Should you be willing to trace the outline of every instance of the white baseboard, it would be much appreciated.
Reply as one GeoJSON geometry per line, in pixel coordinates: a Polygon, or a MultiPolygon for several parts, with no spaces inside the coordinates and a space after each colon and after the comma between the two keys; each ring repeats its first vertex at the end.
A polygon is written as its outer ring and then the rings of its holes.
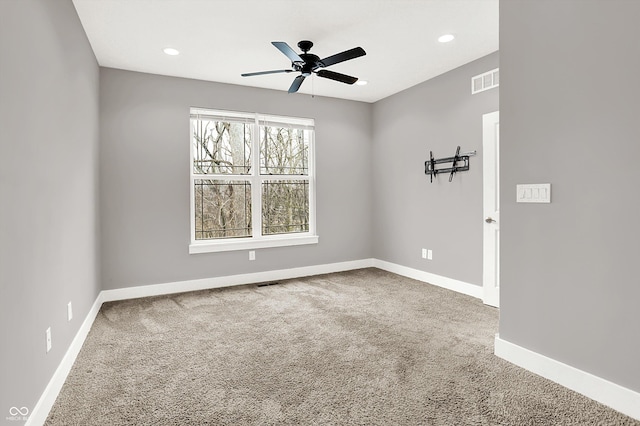
{"type": "Polygon", "coordinates": [[[523,368],[584,395],[635,419],[640,420],[640,393],[631,390],[591,374],[499,338],[499,334],[495,336],[495,355],[523,368]]]}
{"type": "Polygon", "coordinates": [[[42,425],[45,421],[58,396],[90,330],[103,302],[101,292],[96,299],[85,319],[79,329],[52,377],[34,408],[25,424],[27,426],[42,425]]]}
{"type": "Polygon", "coordinates": [[[483,287],[471,284],[461,281],[438,275],[385,261],[374,259],[373,266],[383,270],[438,286],[480,299],[483,297],[483,287]]]}
{"type": "Polygon", "coordinates": [[[148,285],[109,290],[105,290],[101,292],[104,302],[185,292],[210,289],[295,278],[372,267],[374,262],[373,258],[361,260],[294,268],[228,276],[175,282],[153,285],[148,285]]]}

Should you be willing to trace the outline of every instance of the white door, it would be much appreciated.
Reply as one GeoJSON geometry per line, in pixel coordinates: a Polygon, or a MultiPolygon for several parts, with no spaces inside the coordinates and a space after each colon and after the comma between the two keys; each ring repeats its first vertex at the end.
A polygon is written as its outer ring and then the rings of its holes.
{"type": "Polygon", "coordinates": [[[483,225],[484,229],[483,236],[483,300],[485,304],[498,307],[499,303],[500,240],[499,185],[499,111],[483,115],[483,225]]]}

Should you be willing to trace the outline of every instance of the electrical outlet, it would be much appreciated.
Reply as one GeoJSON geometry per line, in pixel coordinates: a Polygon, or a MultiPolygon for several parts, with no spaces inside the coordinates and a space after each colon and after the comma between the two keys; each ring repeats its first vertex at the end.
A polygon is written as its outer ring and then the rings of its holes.
{"type": "Polygon", "coordinates": [[[52,345],[51,331],[51,328],[50,327],[46,329],[46,350],[47,354],[51,349],[52,345]]]}
{"type": "Polygon", "coordinates": [[[251,261],[255,260],[256,256],[255,255],[255,251],[253,250],[251,251],[249,251],[249,260],[251,261]]]}
{"type": "Polygon", "coordinates": [[[67,306],[67,315],[68,321],[71,321],[73,317],[72,306],[72,302],[70,301],[67,306]]]}
{"type": "Polygon", "coordinates": [[[427,258],[427,249],[423,248],[422,251],[422,258],[425,259],[427,258]]]}
{"type": "Polygon", "coordinates": [[[432,250],[427,250],[427,258],[428,260],[432,260],[433,258],[432,250]]]}

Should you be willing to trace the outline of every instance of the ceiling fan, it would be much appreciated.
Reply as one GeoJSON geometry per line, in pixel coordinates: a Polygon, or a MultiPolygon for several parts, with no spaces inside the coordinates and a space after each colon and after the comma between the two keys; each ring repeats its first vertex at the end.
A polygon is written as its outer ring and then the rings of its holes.
{"type": "Polygon", "coordinates": [[[281,73],[300,72],[301,74],[295,78],[288,91],[289,93],[293,93],[297,92],[305,78],[314,73],[321,77],[349,84],[354,84],[359,78],[323,69],[321,69],[335,64],[366,55],[364,49],[358,47],[321,59],[315,54],[308,53],[313,45],[312,41],[304,40],[297,44],[303,53],[298,54],[285,42],[273,42],[271,43],[292,61],[292,69],[284,69],[240,74],[244,77],[259,75],[281,73]]]}

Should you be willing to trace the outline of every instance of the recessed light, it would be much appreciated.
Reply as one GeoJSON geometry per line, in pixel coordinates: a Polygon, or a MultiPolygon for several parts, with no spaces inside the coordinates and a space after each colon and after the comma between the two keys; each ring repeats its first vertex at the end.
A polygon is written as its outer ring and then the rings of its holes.
{"type": "Polygon", "coordinates": [[[358,80],[356,83],[356,85],[363,86],[368,84],[368,81],[364,80],[358,80]]]}
{"type": "Polygon", "coordinates": [[[438,41],[442,43],[446,43],[451,41],[454,40],[455,37],[451,34],[447,34],[440,36],[438,39],[438,41]]]}
{"type": "Polygon", "coordinates": [[[167,47],[163,49],[163,52],[168,55],[174,56],[179,55],[180,52],[177,49],[169,47],[167,47]]]}

